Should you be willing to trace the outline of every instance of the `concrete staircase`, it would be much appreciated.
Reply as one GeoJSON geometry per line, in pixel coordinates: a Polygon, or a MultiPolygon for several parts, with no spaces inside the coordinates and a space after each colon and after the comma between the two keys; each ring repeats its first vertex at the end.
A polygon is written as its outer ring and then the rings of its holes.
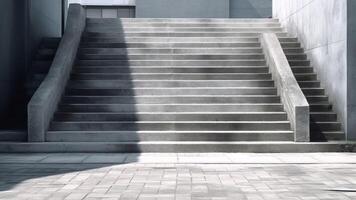
{"type": "MultiPolygon", "coordinates": [[[[240,142],[293,141],[294,134],[266,63],[259,39],[259,32],[274,32],[278,34],[283,46],[287,48],[300,47],[296,39],[287,37],[277,21],[271,19],[123,19],[88,19],[86,28],[78,55],[78,59],[65,93],[46,136],[47,142],[121,142],[140,145],[143,141],[159,148],[159,144],[175,147],[182,142],[194,142],[209,149],[210,142],[223,146],[227,142],[240,142]]],[[[290,55],[291,59],[298,60],[300,55],[290,55]]],[[[298,61],[298,66],[301,62],[306,65],[308,61],[298,61]]]]}
{"type": "MultiPolygon", "coordinates": [[[[46,142],[16,144],[12,143],[0,144],[0,152],[234,152],[295,152],[354,151],[356,146],[340,141],[324,143],[294,143],[294,133],[271,74],[267,65],[260,41],[260,33],[271,32],[277,35],[299,83],[311,106],[311,134],[313,141],[344,140],[344,134],[326,95],[297,39],[287,36],[276,19],[91,19],[87,19],[87,24],[73,69],[64,94],[45,136],[46,142]]],[[[49,67],[39,67],[38,83],[42,81],[49,67]]],[[[38,58],[51,59],[54,55],[54,51],[46,51],[38,58]]]]}

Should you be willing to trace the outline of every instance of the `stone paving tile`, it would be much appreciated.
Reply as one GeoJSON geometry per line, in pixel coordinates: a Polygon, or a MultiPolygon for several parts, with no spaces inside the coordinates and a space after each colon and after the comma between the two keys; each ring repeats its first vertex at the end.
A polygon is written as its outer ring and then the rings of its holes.
{"type": "Polygon", "coordinates": [[[49,154],[49,156],[39,162],[44,163],[81,163],[90,156],[88,155],[90,154],[49,154]]]}
{"type": "MultiPolygon", "coordinates": [[[[356,199],[356,164],[286,164],[282,163],[260,164],[223,164],[219,163],[211,164],[186,164],[168,163],[164,164],[140,163],[111,164],[107,163],[92,163],[81,160],[82,163],[74,164],[39,163],[35,164],[0,164],[0,199],[54,199],[83,199],[87,200],[100,199],[109,199],[148,200],[153,199],[172,200],[234,200],[238,199],[247,200],[273,200],[277,199],[284,200],[320,200],[324,199],[341,200],[349,200],[356,199]]],[[[188,155],[193,158],[198,155],[188,155]]],[[[64,160],[57,158],[50,160],[64,160]]],[[[261,156],[265,158],[266,154],[261,156]]]]}
{"type": "Polygon", "coordinates": [[[114,154],[109,153],[105,154],[89,154],[87,158],[83,160],[83,163],[124,163],[127,158],[128,155],[126,154],[114,154]]]}
{"type": "Polygon", "coordinates": [[[240,164],[253,163],[278,164],[288,163],[290,164],[299,163],[303,164],[334,163],[356,164],[356,154],[352,153],[307,153],[303,154],[299,153],[295,153],[287,154],[283,153],[267,154],[245,153],[155,153],[133,154],[99,154],[101,153],[93,154],[86,154],[81,154],[0,154],[0,163],[56,163],[60,164],[69,163],[86,163],[90,164],[101,163],[113,164],[130,163],[181,163],[185,164],[204,163],[231,163],[240,164]]]}

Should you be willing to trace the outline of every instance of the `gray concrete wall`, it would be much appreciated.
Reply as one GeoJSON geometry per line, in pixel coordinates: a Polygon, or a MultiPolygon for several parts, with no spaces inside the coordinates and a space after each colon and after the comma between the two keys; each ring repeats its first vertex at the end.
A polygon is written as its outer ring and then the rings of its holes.
{"type": "Polygon", "coordinates": [[[291,35],[299,38],[310,60],[330,98],[331,103],[334,105],[334,109],[338,114],[340,120],[345,126],[347,121],[347,53],[346,49],[347,43],[347,9],[346,0],[306,0],[302,1],[298,0],[273,0],[273,16],[280,19],[281,23],[291,35]]]}
{"type": "Polygon", "coordinates": [[[272,15],[272,0],[230,0],[230,18],[264,18],[271,17],[272,15]]]}
{"type": "Polygon", "coordinates": [[[29,38],[30,44],[30,55],[33,56],[40,42],[43,37],[60,37],[62,32],[62,0],[29,0],[29,19],[30,17],[29,26],[30,32],[29,38]]]}
{"type": "Polygon", "coordinates": [[[1,96],[0,101],[0,118],[7,114],[15,97],[20,91],[23,81],[26,69],[25,60],[25,24],[25,3],[21,0],[1,0],[0,3],[0,69],[0,92],[1,96]]]}
{"type": "Polygon", "coordinates": [[[356,11],[355,13],[356,7],[356,0],[348,0],[347,3],[348,16],[347,17],[347,61],[347,78],[348,82],[347,83],[347,107],[348,111],[347,130],[348,128],[347,135],[348,139],[352,140],[356,140],[356,36],[356,11]]]}
{"type": "Polygon", "coordinates": [[[229,0],[136,0],[136,17],[141,18],[229,18],[229,0]]]}

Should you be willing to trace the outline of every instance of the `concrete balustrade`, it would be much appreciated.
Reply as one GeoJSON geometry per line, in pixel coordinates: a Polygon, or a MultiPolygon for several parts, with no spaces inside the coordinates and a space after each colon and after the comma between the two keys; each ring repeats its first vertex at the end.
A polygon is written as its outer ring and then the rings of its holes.
{"type": "Polygon", "coordinates": [[[78,48],[85,25],[85,20],[86,20],[84,8],[78,4],[71,4],[69,8],[67,22],[67,26],[59,47],[47,76],[28,104],[28,140],[31,142],[45,142],[45,134],[55,111],[63,93],[68,80],[69,79],[71,70],[76,58],[78,48]]]}
{"type": "Polygon", "coordinates": [[[291,123],[293,129],[295,133],[295,142],[310,142],[309,113],[309,105],[293,73],[279,41],[275,33],[263,33],[260,38],[263,50],[266,58],[267,64],[269,67],[276,84],[276,86],[280,95],[291,123]]]}

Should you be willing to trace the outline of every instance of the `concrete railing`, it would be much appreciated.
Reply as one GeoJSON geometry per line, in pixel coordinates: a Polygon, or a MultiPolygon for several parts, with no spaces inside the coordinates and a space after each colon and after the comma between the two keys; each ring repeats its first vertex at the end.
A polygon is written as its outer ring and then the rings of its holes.
{"type": "Polygon", "coordinates": [[[262,33],[260,39],[267,63],[269,67],[271,72],[280,96],[284,105],[293,129],[295,133],[295,142],[306,142],[310,141],[310,126],[309,105],[302,91],[297,82],[286,57],[279,41],[275,33],[262,33]]]}
{"type": "Polygon", "coordinates": [[[76,59],[77,51],[80,44],[81,37],[85,27],[86,18],[84,8],[78,4],[71,4],[68,11],[67,26],[48,74],[29,102],[28,107],[28,138],[29,142],[45,142],[45,135],[54,114],[60,101],[71,73],[72,67],[76,59]]]}

